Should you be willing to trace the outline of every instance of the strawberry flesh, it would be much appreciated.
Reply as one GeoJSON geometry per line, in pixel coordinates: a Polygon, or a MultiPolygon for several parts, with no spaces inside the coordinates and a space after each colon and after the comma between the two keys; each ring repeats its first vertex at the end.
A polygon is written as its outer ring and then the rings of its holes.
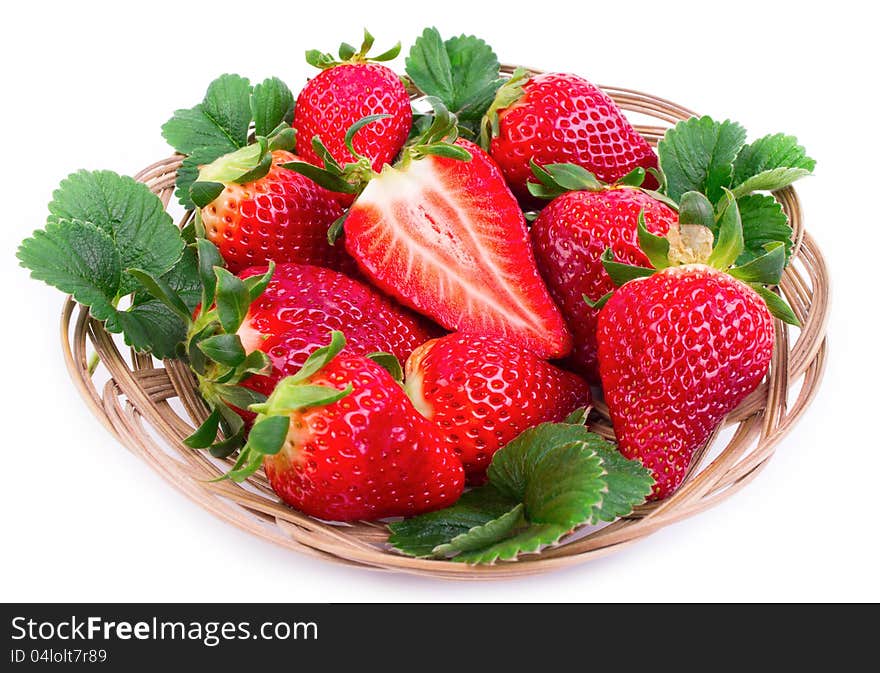
{"type": "Polygon", "coordinates": [[[401,168],[388,167],[369,183],[351,209],[345,223],[346,246],[363,272],[374,284],[403,303],[428,316],[446,328],[513,339],[543,357],[562,357],[571,349],[571,337],[536,268],[524,217],[493,160],[474,144],[460,139],[457,143],[472,153],[471,162],[434,156],[413,160],[401,168]]]}

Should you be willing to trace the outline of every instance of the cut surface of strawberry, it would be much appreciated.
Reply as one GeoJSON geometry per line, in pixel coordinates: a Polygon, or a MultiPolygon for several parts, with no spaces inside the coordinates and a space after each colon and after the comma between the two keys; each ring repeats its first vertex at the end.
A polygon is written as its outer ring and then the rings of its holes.
{"type": "Polygon", "coordinates": [[[493,160],[475,144],[459,139],[456,144],[471,153],[470,161],[432,155],[402,163],[399,167],[387,167],[369,182],[353,206],[345,222],[346,247],[373,283],[402,302],[432,318],[448,329],[509,337],[544,357],[562,357],[571,350],[571,337],[538,272],[529,241],[524,217],[493,160]]]}

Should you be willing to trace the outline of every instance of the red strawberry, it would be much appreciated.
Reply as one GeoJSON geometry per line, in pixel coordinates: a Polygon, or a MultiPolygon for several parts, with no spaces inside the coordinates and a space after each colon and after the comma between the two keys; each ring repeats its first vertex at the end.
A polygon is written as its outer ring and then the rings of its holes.
{"type": "Polygon", "coordinates": [[[677,221],[677,214],[670,208],[639,189],[630,187],[600,187],[598,191],[573,191],[558,196],[545,207],[533,224],[530,233],[537,266],[573,334],[574,348],[566,364],[593,382],[598,382],[595,333],[598,310],[584,302],[584,296],[595,302],[615,287],[602,265],[601,256],[609,246],[617,259],[636,266],[648,266],[648,260],[637,245],[638,215],[643,212],[648,231],[660,235],[666,234],[671,224],[677,221]]]}
{"type": "MultiPolygon", "coordinates": [[[[613,183],[636,168],[657,167],[657,157],[646,140],[636,132],[610,97],[597,87],[580,77],[570,74],[550,73],[527,78],[526,72],[516,74],[499,92],[487,118],[488,126],[493,128],[492,137],[484,136],[484,144],[498,163],[514,193],[525,203],[534,204],[526,186],[532,175],[530,161],[540,164],[572,163],[585,167],[603,182],[613,183]]],[[[652,177],[648,179],[652,187],[657,186],[652,177]]]]}
{"type": "MultiPolygon", "coordinates": [[[[358,131],[353,140],[353,146],[357,154],[368,158],[372,170],[378,171],[397,156],[406,140],[412,125],[412,113],[409,96],[400,77],[386,66],[370,61],[391,60],[399,53],[400,45],[373,59],[368,59],[367,55],[373,39],[365,30],[365,39],[360,51],[355,54],[340,48],[340,61],[334,60],[332,56],[314,51],[307,53],[307,61],[324,71],[308,82],[297,98],[293,125],[297,132],[299,153],[305,161],[318,166],[324,166],[324,160],[312,145],[313,138],[317,135],[336,162],[343,164],[357,161],[345,144],[345,132],[357,121],[370,115],[389,115],[358,131]]],[[[337,194],[343,205],[349,205],[353,199],[352,195],[337,194]]]]}
{"type": "MultiPolygon", "coordinates": [[[[326,342],[328,331],[341,330],[347,338],[346,354],[363,355],[375,352],[389,352],[404,362],[418,345],[438,335],[439,329],[420,316],[412,313],[368,286],[332,270],[307,265],[279,264],[262,295],[253,302],[238,332],[246,351],[261,350],[269,356],[273,366],[271,376],[253,376],[241,384],[269,396],[279,380],[298,371],[313,350],[326,342]]],[[[240,278],[265,274],[267,267],[253,267],[241,272],[240,278]]]]}
{"type": "Polygon", "coordinates": [[[524,217],[494,161],[475,144],[459,139],[455,145],[439,145],[443,153],[467,151],[469,160],[427,153],[420,158],[406,154],[399,166],[386,168],[369,182],[352,207],[344,224],[346,246],[365,274],[379,288],[451,330],[458,330],[512,339],[545,357],[561,357],[571,349],[571,337],[536,268],[524,217]]]}
{"type": "Polygon", "coordinates": [[[530,352],[499,338],[456,333],[425,343],[413,353],[406,364],[406,388],[416,408],[439,426],[447,446],[461,458],[470,482],[481,483],[494,453],[526,429],[543,422],[561,421],[575,409],[590,405],[590,390],[585,381],[542,360],[530,352]]]}
{"type": "Polygon", "coordinates": [[[284,168],[279,164],[297,160],[297,156],[280,149],[272,153],[272,165],[267,174],[253,181],[242,184],[221,178],[225,156],[202,169],[201,180],[225,185],[219,195],[200,209],[206,237],[217,246],[229,269],[235,273],[244,268],[273,261],[280,263],[295,262],[325,266],[353,273],[356,268],[340,244],[330,245],[327,240],[327,229],[342,213],[342,208],[331,193],[304,176],[284,168]]]}
{"type": "Polygon", "coordinates": [[[666,239],[654,236],[640,226],[639,235],[644,251],[657,271],[633,267],[606,259],[606,271],[622,286],[613,294],[599,313],[597,331],[599,368],[604,392],[621,452],[629,458],[637,458],[651,470],[656,481],[651,498],[664,499],[679,487],[697,449],[703,446],[722,419],[756,388],[768,370],[774,344],[774,324],[771,314],[795,325],[799,322],[785,302],[764,286],[779,283],[786,262],[783,242],[768,245],[762,256],[738,266],[734,264],[744,250],[742,227],[736,201],[728,191],[713,222],[704,224],[673,224],[666,239]]]}
{"type": "Polygon", "coordinates": [[[344,521],[414,515],[452,505],[463,492],[464,474],[460,461],[444,444],[436,428],[416,411],[399,384],[379,365],[366,357],[337,353],[344,341],[338,332],[322,357],[313,357],[299,375],[284,379],[266,403],[253,408],[260,413],[239,460],[238,470],[229,475],[239,479],[254,471],[262,460],[272,489],[288,504],[305,513],[325,520],[344,521]]]}

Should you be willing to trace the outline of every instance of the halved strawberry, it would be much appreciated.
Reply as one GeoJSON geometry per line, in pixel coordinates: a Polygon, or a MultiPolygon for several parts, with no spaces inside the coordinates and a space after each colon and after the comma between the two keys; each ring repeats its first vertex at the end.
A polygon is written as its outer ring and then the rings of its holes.
{"type": "MultiPolygon", "coordinates": [[[[386,166],[379,175],[373,174],[347,214],[344,225],[346,248],[372,283],[400,301],[435,320],[445,328],[510,338],[543,357],[562,357],[571,350],[571,336],[536,267],[523,214],[493,159],[475,144],[455,137],[455,118],[443,109],[423,139],[409,148],[396,166],[386,166]]],[[[304,170],[320,182],[312,166],[294,163],[287,166],[304,170]]],[[[345,179],[345,174],[329,176],[337,183],[345,179]]]]}

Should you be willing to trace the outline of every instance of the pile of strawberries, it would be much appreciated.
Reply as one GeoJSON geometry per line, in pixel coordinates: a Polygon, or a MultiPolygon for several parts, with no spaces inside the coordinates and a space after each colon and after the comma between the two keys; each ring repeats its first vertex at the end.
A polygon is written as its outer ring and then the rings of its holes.
{"type": "MultiPolygon", "coordinates": [[[[343,44],[338,56],[308,51],[307,59],[322,70],[295,97],[276,79],[253,87],[243,78],[226,74],[211,84],[202,104],[175,113],[162,132],[184,159],[178,178],[178,196],[196,215],[185,236],[196,284],[194,297],[182,297],[183,281],[131,269],[146,291],[169,306],[184,329],[175,353],[188,359],[212,414],[187,442],[216,456],[238,455],[229,477],[242,480],[262,466],[279,498],[300,511],[327,520],[342,521],[416,515],[454,505],[468,485],[482,484],[495,454],[526,430],[543,423],[560,423],[591,403],[591,385],[607,402],[621,454],[647,466],[654,480],[651,499],[666,498],[680,486],[695,452],[766,374],[774,342],[774,314],[793,323],[797,319],[770,288],[778,282],[791,244],[764,237],[761,248],[748,248],[762,222],[744,230],[746,199],[780,184],[747,180],[775,168],[765,162],[737,184],[739,164],[720,180],[707,163],[705,189],[676,188],[684,178],[664,163],[605,93],[579,76],[557,73],[503,77],[481,41],[463,37],[444,42],[428,29],[408,57],[406,79],[382,63],[398,56],[399,46],[371,60],[369,33],[360,49],[343,44]]],[[[33,270],[40,261],[24,245],[19,257],[33,270]]]]}

